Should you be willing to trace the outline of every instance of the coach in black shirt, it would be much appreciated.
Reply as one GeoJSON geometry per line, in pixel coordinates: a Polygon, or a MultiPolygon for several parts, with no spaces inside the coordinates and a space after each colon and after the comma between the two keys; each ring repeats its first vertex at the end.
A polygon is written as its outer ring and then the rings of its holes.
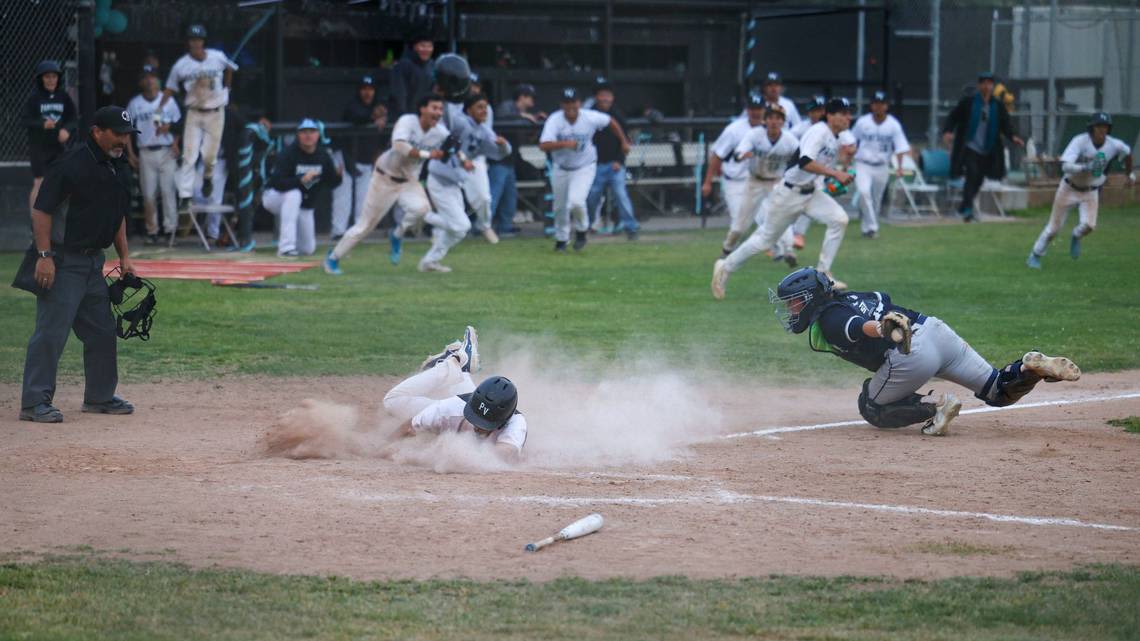
{"type": "MultiPolygon", "coordinates": [[[[629,241],[638,239],[639,224],[634,215],[632,204],[626,186],[625,155],[623,148],[624,141],[607,128],[596,132],[593,141],[597,149],[597,171],[587,199],[587,209],[592,225],[600,214],[599,210],[602,197],[608,187],[620,215],[622,224],[629,241]]],[[[593,108],[610,116],[618,122],[625,132],[626,123],[622,115],[614,106],[614,93],[611,85],[600,77],[595,87],[593,108]]]]}
{"type": "Polygon", "coordinates": [[[82,412],[132,414],[133,405],[114,395],[117,385],[116,333],[104,271],[104,249],[114,243],[124,273],[132,271],[128,253],[125,220],[130,204],[131,173],[123,156],[131,133],[136,133],[127,110],[114,105],[97,110],[88,140],[65,153],[47,172],[33,207],[32,220],[35,240],[34,289],[38,298],[35,330],[28,343],[24,373],[20,419],[48,423],[62,422],[62,413],[53,406],[58,363],[69,334],[73,330],[84,345],[85,394],[82,412]]]}

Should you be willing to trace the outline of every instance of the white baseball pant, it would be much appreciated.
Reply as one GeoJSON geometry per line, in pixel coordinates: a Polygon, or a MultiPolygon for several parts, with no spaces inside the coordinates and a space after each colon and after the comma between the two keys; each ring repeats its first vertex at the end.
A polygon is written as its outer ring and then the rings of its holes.
{"type": "Polygon", "coordinates": [[[418,373],[403,381],[390,390],[383,399],[384,408],[390,414],[402,422],[410,420],[432,403],[449,397],[474,391],[475,386],[469,374],[463,371],[455,358],[446,358],[429,369],[418,373]]]}
{"type": "Polygon", "coordinates": [[[177,178],[178,193],[180,198],[190,198],[193,194],[196,165],[200,157],[203,162],[206,175],[212,175],[218,157],[225,120],[225,111],[224,107],[214,111],[205,111],[189,108],[185,117],[182,141],[182,156],[177,178]]]}
{"type": "Polygon", "coordinates": [[[1074,189],[1066,182],[1062,180],[1056,191],[1050,218],[1034,245],[1033,252],[1040,256],[1045,255],[1047,248],[1063,226],[1072,207],[1077,205],[1079,214],[1079,221],[1073,230],[1073,236],[1082,237],[1094,232],[1097,222],[1099,203],[1099,189],[1094,189],[1083,192],[1074,189]]]}
{"type": "Polygon", "coordinates": [[[739,247],[726,258],[726,267],[729,272],[736,271],[752,255],[775,247],[778,240],[786,231],[788,227],[801,212],[827,226],[816,268],[821,271],[830,272],[832,263],[844,236],[848,220],[847,215],[839,204],[819,188],[808,194],[803,194],[780,182],[765,200],[762,206],[765,222],[739,247]]]}
{"type": "Polygon", "coordinates": [[[555,233],[555,240],[559,242],[568,242],[570,238],[571,223],[576,232],[586,232],[590,226],[587,209],[587,199],[596,171],[596,163],[590,163],[577,169],[569,170],[554,166],[552,170],[552,182],[555,217],[554,221],[555,233]]]}
{"type": "Polygon", "coordinates": [[[732,179],[721,176],[721,190],[730,219],[730,225],[723,246],[724,251],[730,252],[735,249],[741,237],[753,220],[751,215],[745,216],[741,214],[748,190],[748,181],[745,177],[732,179]]]}
{"type": "Polygon", "coordinates": [[[884,194],[890,178],[890,168],[888,164],[874,165],[856,161],[855,167],[856,173],[854,182],[859,196],[859,205],[861,213],[861,229],[863,233],[879,231],[878,218],[883,200],[884,194]]]}
{"type": "MultiPolygon", "coordinates": [[[[726,250],[732,251],[739,240],[751,226],[753,222],[761,229],[766,221],[766,211],[763,204],[777,183],[777,179],[765,180],[750,178],[746,182],[746,187],[741,205],[741,210],[731,224],[728,238],[725,243],[726,250]],[[734,245],[729,249],[729,241],[734,245]]],[[[783,256],[792,252],[794,239],[793,226],[789,224],[777,241],[774,250],[775,255],[783,256]]]]}
{"type": "Polygon", "coordinates": [[[462,192],[476,215],[475,226],[480,230],[491,228],[491,203],[490,186],[487,161],[483,155],[472,160],[474,168],[468,175],[462,186],[462,192]]]}
{"type": "Polygon", "coordinates": [[[279,218],[278,256],[294,251],[308,256],[315,252],[316,245],[314,209],[301,209],[302,195],[300,188],[282,192],[268,188],[262,195],[262,203],[265,209],[279,218]]]}
{"type": "Polygon", "coordinates": [[[157,219],[157,194],[161,191],[163,207],[163,225],[168,233],[173,232],[177,226],[178,217],[175,178],[177,170],[177,160],[169,146],[155,149],[140,149],[139,160],[140,187],[142,192],[146,230],[148,235],[159,234],[159,225],[157,219]]]}
{"type": "Polygon", "coordinates": [[[419,182],[412,180],[398,182],[374,169],[373,174],[359,215],[354,225],[347,230],[332,252],[332,258],[340,259],[345,256],[378,225],[385,215],[394,205],[398,205],[403,209],[405,214],[399,228],[401,230],[410,229],[419,224],[430,210],[431,206],[423,187],[419,182]]]}
{"type": "Polygon", "coordinates": [[[426,186],[435,210],[425,215],[425,221],[433,226],[433,239],[431,247],[422,259],[420,264],[441,261],[452,247],[462,241],[471,228],[471,224],[464,207],[463,193],[459,185],[448,185],[429,174],[426,186]]]}
{"type": "MultiPolygon", "coordinates": [[[[222,205],[225,187],[228,175],[226,162],[224,158],[217,158],[211,179],[212,191],[208,198],[202,195],[202,186],[204,182],[204,163],[199,162],[196,171],[194,190],[194,202],[200,204],[222,205]]],[[[218,239],[220,232],[220,226],[223,214],[216,212],[210,212],[206,214],[207,225],[206,234],[209,239],[218,239]]]]}
{"type": "MultiPolygon", "coordinates": [[[[348,172],[344,172],[342,182],[333,190],[332,197],[331,224],[330,235],[335,236],[342,236],[346,230],[352,214],[353,182],[348,172]]],[[[332,152],[334,164],[340,167],[346,167],[342,151],[338,149],[332,152]]],[[[369,166],[368,171],[372,171],[369,166]]]]}

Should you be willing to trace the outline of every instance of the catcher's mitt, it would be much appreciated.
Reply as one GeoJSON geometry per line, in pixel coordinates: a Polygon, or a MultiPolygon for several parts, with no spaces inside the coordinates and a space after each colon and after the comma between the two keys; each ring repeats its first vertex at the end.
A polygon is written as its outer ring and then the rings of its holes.
{"type": "Polygon", "coordinates": [[[911,350],[911,343],[912,331],[909,318],[900,312],[892,311],[883,315],[880,321],[880,331],[882,336],[897,344],[897,349],[903,354],[909,354],[911,350]]]}

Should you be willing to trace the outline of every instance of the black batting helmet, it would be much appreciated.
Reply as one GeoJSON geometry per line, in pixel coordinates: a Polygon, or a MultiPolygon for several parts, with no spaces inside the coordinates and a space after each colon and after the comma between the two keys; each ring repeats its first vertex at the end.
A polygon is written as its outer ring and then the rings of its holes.
{"type": "Polygon", "coordinates": [[[471,395],[464,409],[464,418],[476,428],[488,431],[498,430],[505,426],[515,412],[518,399],[517,388],[508,378],[500,376],[494,376],[482,382],[471,395]]]}
{"type": "Polygon", "coordinates": [[[776,313],[783,327],[790,333],[801,333],[807,329],[824,303],[832,298],[833,284],[829,277],[813,268],[808,267],[800,269],[788,275],[780,282],[775,291],[769,289],[769,302],[777,306],[776,313]]]}
{"type": "Polygon", "coordinates": [[[1087,128],[1090,132],[1096,125],[1108,125],[1108,131],[1111,132],[1112,126],[1112,117],[1106,112],[1101,111],[1093,114],[1088,121],[1087,128]]]}
{"type": "Polygon", "coordinates": [[[448,53],[441,56],[435,62],[434,79],[435,83],[439,88],[442,95],[450,102],[461,102],[468,93],[471,82],[471,72],[466,60],[455,54],[448,53]]]}

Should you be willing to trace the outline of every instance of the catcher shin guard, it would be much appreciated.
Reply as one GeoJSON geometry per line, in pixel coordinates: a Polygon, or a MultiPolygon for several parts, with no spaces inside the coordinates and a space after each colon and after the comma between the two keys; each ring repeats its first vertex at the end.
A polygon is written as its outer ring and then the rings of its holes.
{"type": "Polygon", "coordinates": [[[1033,390],[1037,383],[1041,381],[1043,377],[1024,366],[1021,358],[999,370],[994,370],[983,389],[975,396],[989,405],[997,407],[1012,405],[1033,390]]]}
{"type": "Polygon", "coordinates": [[[935,415],[937,411],[936,405],[922,402],[923,395],[914,394],[895,402],[881,405],[871,400],[869,396],[868,389],[871,378],[864,380],[862,390],[858,398],[859,412],[866,421],[875,427],[887,429],[899,428],[931,420],[935,415]]]}

